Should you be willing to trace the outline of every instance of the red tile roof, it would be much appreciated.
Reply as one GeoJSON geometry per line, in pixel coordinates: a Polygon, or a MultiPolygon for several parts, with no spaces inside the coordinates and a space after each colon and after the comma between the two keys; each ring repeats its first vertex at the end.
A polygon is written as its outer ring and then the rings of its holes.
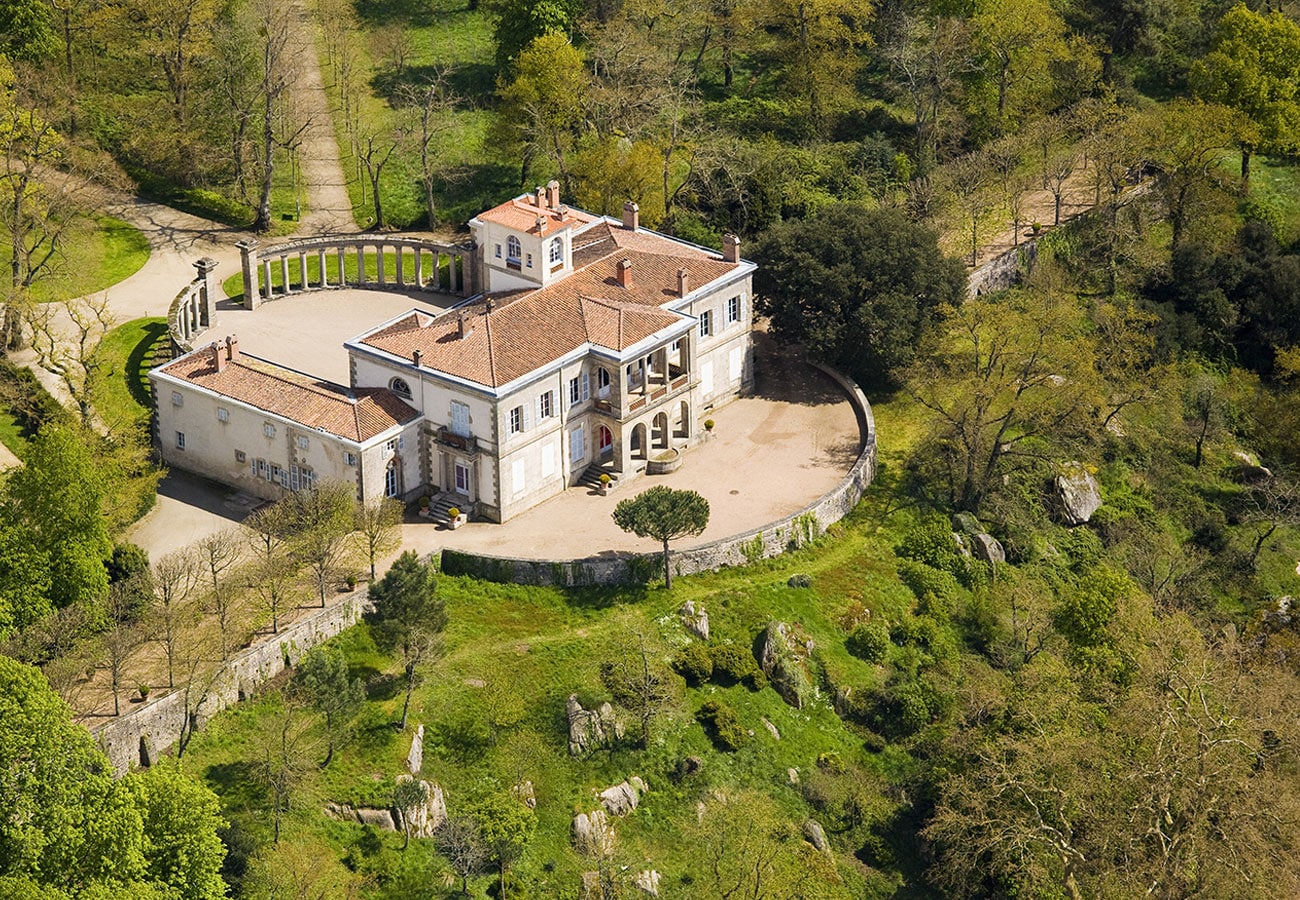
{"type": "Polygon", "coordinates": [[[588,213],[562,206],[558,209],[551,209],[544,204],[540,207],[534,204],[534,197],[526,195],[521,198],[515,198],[479,214],[476,218],[482,221],[499,224],[511,229],[527,233],[537,233],[537,217],[543,217],[542,234],[553,234],[566,227],[586,225],[596,218],[588,213]]]}
{"type": "Polygon", "coordinates": [[[418,418],[419,413],[386,388],[355,389],[350,397],[348,388],[241,353],[218,373],[211,348],[201,348],[164,366],[161,371],[171,376],[300,424],[360,443],[377,436],[395,425],[408,423],[418,418]]]}
{"type": "Polygon", "coordinates": [[[692,286],[701,287],[734,271],[738,264],[725,262],[716,254],[678,243],[653,232],[624,230],[603,221],[573,236],[575,272],[543,288],[492,295],[493,310],[489,313],[486,300],[434,317],[417,311],[363,338],[359,343],[409,359],[419,349],[423,367],[496,388],[547,365],[589,342],[619,352],[683,319],[663,307],[679,298],[677,272],[686,268],[692,286]],[[619,262],[630,261],[630,284],[621,287],[618,278],[619,262]]]}

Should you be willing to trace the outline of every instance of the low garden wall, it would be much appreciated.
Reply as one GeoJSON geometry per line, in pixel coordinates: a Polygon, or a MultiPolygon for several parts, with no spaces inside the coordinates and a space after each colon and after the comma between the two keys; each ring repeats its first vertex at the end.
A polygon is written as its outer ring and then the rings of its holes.
{"type": "Polygon", "coordinates": [[[261,685],[295,664],[307,651],[360,621],[369,595],[359,590],[331,606],[317,610],[285,628],[277,635],[235,654],[216,673],[201,675],[189,688],[181,687],[143,703],[102,725],[90,728],[118,775],[124,774],[132,765],[149,765],[180,739],[186,722],[187,710],[192,710],[196,730],[217,713],[250,695],[261,685]]]}
{"type": "MultiPolygon", "coordinates": [[[[876,463],[876,431],[870,405],[857,384],[828,367],[817,365],[846,391],[856,413],[863,445],[858,457],[840,484],[821,498],[795,513],[757,529],[671,554],[675,574],[684,575],[755,562],[799,547],[817,538],[832,524],[845,516],[856,504],[874,476],[876,463]]],[[[442,550],[441,569],[449,574],[464,574],[495,581],[535,585],[576,586],[645,583],[661,572],[662,555],[610,552],[586,558],[556,561],[493,556],[448,549],[442,550]]]]}

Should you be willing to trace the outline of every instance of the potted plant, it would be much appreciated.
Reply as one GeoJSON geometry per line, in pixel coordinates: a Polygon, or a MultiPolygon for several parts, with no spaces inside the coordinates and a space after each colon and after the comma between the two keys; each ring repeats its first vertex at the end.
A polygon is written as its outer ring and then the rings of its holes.
{"type": "Polygon", "coordinates": [[[713,419],[709,418],[710,419],[705,419],[703,424],[707,434],[708,433],[711,434],[715,426],[715,423],[713,419]]]}
{"type": "Polygon", "coordinates": [[[466,517],[462,515],[461,510],[457,507],[451,507],[447,513],[451,529],[455,530],[465,523],[466,517]]]}
{"type": "Polygon", "coordinates": [[[600,488],[602,494],[608,494],[612,486],[612,477],[607,473],[602,473],[600,476],[600,488]]]}
{"type": "Polygon", "coordinates": [[[345,587],[347,592],[351,592],[355,590],[357,583],[357,575],[350,573],[345,578],[345,587]]]}
{"type": "Polygon", "coordinates": [[[422,516],[427,516],[429,512],[431,502],[431,498],[427,495],[423,495],[418,499],[419,513],[422,516]]]}
{"type": "Polygon", "coordinates": [[[138,687],[138,693],[139,693],[141,702],[147,702],[151,689],[148,684],[140,684],[138,687]]]}
{"type": "Polygon", "coordinates": [[[1031,230],[1032,234],[1036,236],[1041,232],[1042,226],[1040,222],[1035,221],[1031,225],[1031,230]]]}

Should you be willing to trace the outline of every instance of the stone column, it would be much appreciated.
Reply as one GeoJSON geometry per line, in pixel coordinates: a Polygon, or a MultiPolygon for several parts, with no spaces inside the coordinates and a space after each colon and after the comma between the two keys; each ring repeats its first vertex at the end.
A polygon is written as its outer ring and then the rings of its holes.
{"type": "Polygon", "coordinates": [[[405,286],[404,267],[404,249],[402,244],[395,244],[396,266],[396,277],[398,286],[401,287],[405,286]]]}
{"type": "Polygon", "coordinates": [[[201,324],[207,327],[215,326],[216,318],[217,286],[215,275],[216,261],[205,256],[193,264],[198,272],[199,290],[201,301],[200,318],[201,324]]]}
{"type": "Polygon", "coordinates": [[[280,263],[282,278],[282,284],[283,292],[286,296],[292,292],[289,270],[289,262],[287,253],[280,257],[280,263]]]}
{"type": "Polygon", "coordinates": [[[378,284],[382,286],[386,285],[386,271],[385,248],[382,241],[376,247],[376,260],[378,284]]]}
{"type": "MultiPolygon", "coordinates": [[[[415,272],[416,286],[421,289],[425,288],[425,283],[423,275],[423,269],[425,254],[423,247],[417,247],[415,253],[415,272]]],[[[435,255],[435,272],[436,270],[436,253],[435,255]]]]}
{"type": "Polygon", "coordinates": [[[307,262],[307,255],[305,250],[299,252],[300,270],[300,289],[304,291],[310,289],[310,283],[307,262]]]}
{"type": "Polygon", "coordinates": [[[264,282],[263,297],[268,300],[273,298],[274,294],[273,290],[272,275],[271,260],[267,259],[262,261],[264,273],[264,282]]]}
{"type": "Polygon", "coordinates": [[[326,251],[323,249],[318,250],[319,276],[319,287],[326,288],[330,286],[327,275],[326,251]]]}
{"type": "Polygon", "coordinates": [[[257,250],[258,242],[253,239],[240,240],[236,245],[241,251],[241,266],[243,285],[243,292],[245,308],[254,311],[260,303],[260,294],[257,284],[258,260],[257,250]]]}
{"type": "Polygon", "coordinates": [[[344,288],[348,284],[346,274],[346,250],[345,245],[340,244],[336,249],[339,271],[337,285],[344,288]]]}
{"type": "Polygon", "coordinates": [[[365,252],[366,244],[358,242],[355,246],[358,272],[357,273],[357,284],[363,286],[368,283],[368,277],[365,264],[365,252]]]}

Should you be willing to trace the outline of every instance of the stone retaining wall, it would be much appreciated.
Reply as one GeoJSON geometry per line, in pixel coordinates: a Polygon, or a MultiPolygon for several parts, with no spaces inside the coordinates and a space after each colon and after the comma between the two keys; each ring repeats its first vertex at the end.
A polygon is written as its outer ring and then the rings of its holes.
{"type": "MultiPolygon", "coordinates": [[[[686,575],[755,562],[797,548],[817,538],[852,509],[874,477],[876,461],[876,431],[870,405],[857,385],[836,371],[819,364],[818,368],[834,379],[847,392],[858,419],[863,448],[851,469],[835,488],[810,505],[789,516],[751,531],[671,554],[675,575],[686,575]]],[[[661,571],[662,555],[613,552],[581,559],[551,561],[494,556],[443,549],[441,567],[448,574],[465,574],[494,581],[536,585],[575,586],[646,583],[661,571]]]]}
{"type": "Polygon", "coordinates": [[[968,279],[967,296],[972,298],[983,294],[1008,288],[1017,283],[1023,270],[1032,267],[1037,255],[1036,240],[1031,238],[995,257],[969,274],[968,279]]]}
{"type": "Polygon", "coordinates": [[[181,687],[143,703],[102,725],[90,728],[118,775],[124,774],[131,766],[150,763],[175,744],[182,734],[188,707],[194,710],[194,725],[197,730],[215,714],[252,694],[261,685],[297,662],[310,649],[358,622],[368,599],[366,592],[358,591],[333,605],[313,612],[284,629],[277,635],[236,654],[215,674],[201,676],[190,688],[181,687]]]}

